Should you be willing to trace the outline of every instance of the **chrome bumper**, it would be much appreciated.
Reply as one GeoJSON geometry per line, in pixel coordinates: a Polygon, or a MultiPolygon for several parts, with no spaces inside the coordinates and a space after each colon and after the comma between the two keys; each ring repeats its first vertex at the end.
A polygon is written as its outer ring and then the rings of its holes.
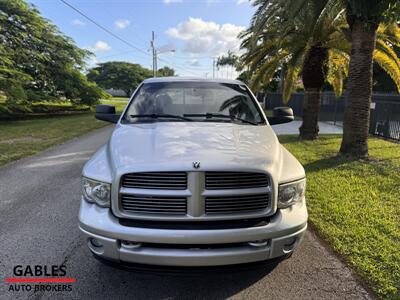
{"type": "Polygon", "coordinates": [[[189,230],[141,228],[122,226],[112,214],[109,209],[102,208],[82,200],[79,215],[79,228],[87,240],[90,250],[95,254],[106,259],[118,261],[144,264],[178,266],[213,266],[246,263],[265,260],[288,254],[294,250],[301,241],[307,227],[307,212],[305,203],[299,203],[290,208],[280,210],[272,217],[267,225],[255,227],[231,229],[189,230]],[[182,247],[182,245],[210,245],[214,244],[234,244],[230,247],[182,247]],[[254,246],[246,243],[261,240],[269,241],[263,245],[254,246]],[[129,241],[138,243],[137,247],[129,247],[121,241],[129,241]],[[168,244],[168,247],[152,247],[152,245],[168,244]],[[92,243],[92,239],[96,239],[96,243],[92,243]],[[175,248],[174,245],[181,245],[175,248]]]}

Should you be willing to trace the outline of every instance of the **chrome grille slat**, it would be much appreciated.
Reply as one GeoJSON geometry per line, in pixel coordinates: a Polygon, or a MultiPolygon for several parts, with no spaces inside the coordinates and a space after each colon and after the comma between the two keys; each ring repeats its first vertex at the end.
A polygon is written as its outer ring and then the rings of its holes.
{"type": "Polygon", "coordinates": [[[121,205],[124,211],[133,213],[148,214],[170,214],[185,215],[187,210],[187,197],[156,196],[130,195],[122,194],[121,197],[121,205]]]}
{"type": "Polygon", "coordinates": [[[211,190],[236,189],[253,188],[264,187],[269,186],[269,180],[268,175],[261,173],[237,172],[206,172],[205,177],[206,189],[211,190]]]}
{"type": "Polygon", "coordinates": [[[154,189],[162,189],[169,190],[167,189],[176,190],[185,190],[187,187],[187,176],[186,172],[139,172],[137,173],[132,173],[123,175],[121,181],[121,186],[128,188],[154,189]]]}
{"type": "MultiPolygon", "coordinates": [[[[153,201],[151,202],[143,200],[132,201],[124,200],[124,203],[128,205],[129,204],[139,204],[144,203],[142,204],[157,205],[162,205],[165,203],[161,201],[153,201]]],[[[179,204],[180,206],[181,202],[178,202],[168,201],[169,205],[178,204],[179,204]]]]}
{"type": "Polygon", "coordinates": [[[183,204],[170,204],[169,202],[168,206],[164,206],[157,203],[124,203],[124,206],[127,207],[147,207],[151,208],[153,207],[158,208],[162,208],[160,207],[167,209],[172,208],[170,209],[179,208],[184,208],[187,206],[183,204]]]}
{"type": "Polygon", "coordinates": [[[257,194],[253,195],[244,195],[234,196],[230,195],[224,196],[210,196],[205,198],[205,210],[206,214],[226,214],[243,213],[253,211],[262,211],[268,208],[269,204],[269,194],[257,194]]]}
{"type": "Polygon", "coordinates": [[[249,207],[236,207],[222,208],[209,210],[208,213],[223,213],[240,212],[252,210],[256,210],[263,209],[264,206],[253,206],[249,207]]]}
{"type": "Polygon", "coordinates": [[[138,207],[134,206],[136,207],[129,207],[129,209],[135,210],[148,211],[152,211],[152,212],[156,211],[161,213],[170,212],[177,212],[177,213],[181,212],[181,209],[177,208],[178,209],[167,209],[161,208],[143,207],[138,207]]]}
{"type": "Polygon", "coordinates": [[[256,205],[260,204],[261,205],[265,205],[265,200],[266,199],[252,202],[244,202],[234,203],[230,202],[220,203],[212,203],[214,204],[207,203],[207,207],[213,208],[214,207],[227,207],[252,205],[256,205]]]}

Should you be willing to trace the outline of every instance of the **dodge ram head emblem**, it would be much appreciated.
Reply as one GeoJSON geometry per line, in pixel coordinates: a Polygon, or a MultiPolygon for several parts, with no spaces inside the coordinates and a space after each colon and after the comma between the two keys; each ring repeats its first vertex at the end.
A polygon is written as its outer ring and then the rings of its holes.
{"type": "Polygon", "coordinates": [[[193,168],[198,169],[200,168],[200,162],[193,162],[193,168]]]}

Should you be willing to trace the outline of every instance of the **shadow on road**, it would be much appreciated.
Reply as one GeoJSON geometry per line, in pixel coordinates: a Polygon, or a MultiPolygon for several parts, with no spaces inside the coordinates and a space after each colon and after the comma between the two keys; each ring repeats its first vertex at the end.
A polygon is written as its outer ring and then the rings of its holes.
{"type": "Polygon", "coordinates": [[[252,285],[273,271],[282,260],[275,260],[262,263],[225,267],[201,269],[182,269],[158,268],[154,269],[144,268],[140,266],[123,266],[111,264],[107,262],[103,263],[98,262],[99,274],[104,274],[106,278],[101,278],[111,286],[119,285],[121,294],[125,293],[120,289],[126,289],[134,293],[134,299],[224,299],[236,294],[252,285]]]}

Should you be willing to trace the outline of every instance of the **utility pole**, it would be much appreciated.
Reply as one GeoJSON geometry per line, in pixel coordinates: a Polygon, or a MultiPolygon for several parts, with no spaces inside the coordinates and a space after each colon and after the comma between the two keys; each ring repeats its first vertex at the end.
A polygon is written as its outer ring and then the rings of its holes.
{"type": "Polygon", "coordinates": [[[215,63],[216,65],[215,61],[215,57],[213,57],[213,79],[215,79],[215,63]]]}
{"type": "Polygon", "coordinates": [[[157,49],[154,50],[155,54],[155,59],[154,57],[155,61],[155,77],[157,77],[158,67],[158,60],[157,53],[157,49]]]}
{"type": "Polygon", "coordinates": [[[152,62],[153,70],[153,77],[156,77],[156,69],[157,71],[156,66],[157,68],[156,63],[156,52],[154,40],[154,31],[152,31],[152,38],[150,44],[152,49],[152,53],[153,63],[152,62]]]}

